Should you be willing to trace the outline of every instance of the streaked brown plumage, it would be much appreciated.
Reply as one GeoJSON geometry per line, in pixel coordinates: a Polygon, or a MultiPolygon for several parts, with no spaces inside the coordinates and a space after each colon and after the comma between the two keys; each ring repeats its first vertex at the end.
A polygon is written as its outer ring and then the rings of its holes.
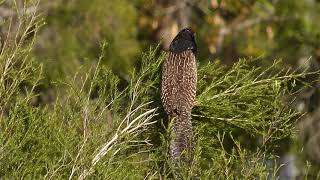
{"type": "Polygon", "coordinates": [[[162,79],[161,96],[163,106],[170,119],[173,121],[172,133],[170,147],[170,151],[171,157],[175,160],[179,159],[183,151],[189,156],[192,152],[192,146],[193,136],[191,120],[191,111],[194,105],[196,93],[197,75],[197,69],[195,57],[196,47],[192,31],[188,29],[183,29],[176,37],[171,44],[168,56],[163,65],[162,79]]]}

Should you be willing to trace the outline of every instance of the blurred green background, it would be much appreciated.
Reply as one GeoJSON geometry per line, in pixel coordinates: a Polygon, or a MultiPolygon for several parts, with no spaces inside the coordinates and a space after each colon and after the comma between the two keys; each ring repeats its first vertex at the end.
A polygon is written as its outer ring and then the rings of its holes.
{"type": "Polygon", "coordinates": [[[218,58],[228,66],[241,57],[260,57],[263,64],[268,64],[274,59],[281,59],[293,66],[304,64],[304,60],[312,57],[316,64],[320,55],[319,38],[320,24],[318,23],[320,16],[319,11],[320,5],[319,1],[313,0],[193,0],[178,1],[162,0],[124,0],[116,1],[94,0],[42,0],[39,7],[45,18],[46,25],[42,28],[38,40],[36,53],[40,60],[50,64],[51,70],[48,76],[63,76],[72,72],[80,65],[98,56],[101,42],[106,41],[108,45],[103,63],[108,64],[118,74],[125,78],[132,68],[136,66],[142,52],[161,41],[165,50],[179,30],[185,27],[190,27],[196,32],[199,49],[198,59],[201,63],[218,58]]]}

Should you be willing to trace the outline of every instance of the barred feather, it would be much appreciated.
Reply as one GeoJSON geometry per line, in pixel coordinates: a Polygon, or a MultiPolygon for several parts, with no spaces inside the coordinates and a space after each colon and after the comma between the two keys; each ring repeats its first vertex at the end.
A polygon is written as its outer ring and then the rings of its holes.
{"type": "Polygon", "coordinates": [[[193,138],[191,119],[191,111],[193,107],[196,94],[197,74],[197,70],[195,58],[194,54],[191,50],[187,50],[180,53],[176,53],[170,52],[163,66],[161,96],[163,106],[166,112],[173,121],[172,138],[170,147],[171,155],[173,159],[178,159],[183,151],[191,151],[192,147],[192,136],[193,138]]]}

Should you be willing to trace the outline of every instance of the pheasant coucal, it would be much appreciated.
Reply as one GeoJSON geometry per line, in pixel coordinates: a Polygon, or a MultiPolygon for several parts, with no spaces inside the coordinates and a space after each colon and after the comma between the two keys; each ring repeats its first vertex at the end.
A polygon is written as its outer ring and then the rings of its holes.
{"type": "Polygon", "coordinates": [[[170,153],[172,160],[177,161],[183,153],[183,159],[189,161],[191,157],[193,145],[193,135],[191,119],[191,112],[195,102],[197,78],[197,67],[195,57],[197,51],[197,47],[193,31],[187,28],[180,31],[170,44],[168,56],[163,65],[162,77],[161,98],[164,109],[168,115],[170,120],[172,120],[172,127],[170,147],[170,153]]]}

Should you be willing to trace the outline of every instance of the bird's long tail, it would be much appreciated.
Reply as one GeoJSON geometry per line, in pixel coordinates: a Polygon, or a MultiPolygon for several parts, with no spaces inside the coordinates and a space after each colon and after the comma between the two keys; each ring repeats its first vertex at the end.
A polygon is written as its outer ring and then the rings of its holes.
{"type": "Polygon", "coordinates": [[[184,162],[191,163],[192,159],[193,143],[193,133],[191,119],[191,113],[182,113],[178,115],[177,114],[172,116],[171,118],[172,124],[171,134],[170,151],[171,158],[172,158],[174,162],[178,162],[180,159],[184,162]]]}

